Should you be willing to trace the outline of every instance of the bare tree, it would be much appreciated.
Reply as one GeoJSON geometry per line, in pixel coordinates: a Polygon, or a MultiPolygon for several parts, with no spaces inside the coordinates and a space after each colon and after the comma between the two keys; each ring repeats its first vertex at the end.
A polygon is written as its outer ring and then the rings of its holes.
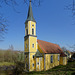
{"type": "MultiPolygon", "coordinates": [[[[18,0],[0,0],[0,9],[4,6],[2,5],[7,5],[12,7],[15,12],[16,10],[17,14],[18,12],[15,7],[16,6],[20,5],[20,3],[18,2],[21,1],[23,4],[28,5],[28,4],[30,0],[23,0],[16,1],[18,0]]],[[[7,26],[8,26],[6,22],[7,22],[5,18],[4,17],[0,11],[0,41],[4,39],[4,35],[7,31],[7,26]]],[[[32,5],[39,6],[40,4],[43,0],[32,0],[30,1],[34,4],[32,5]]]]}
{"type": "Polygon", "coordinates": [[[67,51],[66,47],[64,47],[60,48],[64,51],[67,51]]]}
{"type": "Polygon", "coordinates": [[[75,16],[75,0],[73,0],[72,6],[73,4],[72,9],[73,16],[75,16]]]}
{"type": "MultiPolygon", "coordinates": [[[[1,42],[4,38],[4,34],[7,32],[7,28],[8,24],[7,26],[7,21],[5,17],[4,17],[2,12],[0,12],[0,40],[1,42]]],[[[4,4],[11,6],[17,5],[16,1],[14,0],[0,0],[0,8],[1,10],[4,4]]]]}
{"type": "Polygon", "coordinates": [[[72,15],[75,16],[75,0],[71,0],[71,4],[70,2],[66,7],[66,9],[71,10],[72,11],[72,15]]]}
{"type": "Polygon", "coordinates": [[[0,41],[3,40],[4,37],[3,36],[6,32],[7,30],[7,26],[5,18],[0,14],[0,41]]]}

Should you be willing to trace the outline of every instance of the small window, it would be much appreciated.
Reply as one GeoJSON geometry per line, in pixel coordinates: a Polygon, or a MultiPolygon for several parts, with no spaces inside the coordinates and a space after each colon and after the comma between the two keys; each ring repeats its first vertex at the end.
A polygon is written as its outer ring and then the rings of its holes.
{"type": "Polygon", "coordinates": [[[27,45],[26,43],[26,47],[27,49],[27,45]]]}
{"type": "Polygon", "coordinates": [[[32,35],[34,35],[34,28],[32,28],[32,35]]]}
{"type": "Polygon", "coordinates": [[[24,26],[27,27],[27,25],[24,26]]]}
{"type": "Polygon", "coordinates": [[[34,59],[34,54],[33,57],[34,59]]]}
{"type": "Polygon", "coordinates": [[[28,35],[28,29],[26,29],[26,35],[28,35]]]}
{"type": "Polygon", "coordinates": [[[27,59],[27,54],[26,57],[27,59]]]}
{"type": "Polygon", "coordinates": [[[39,62],[36,64],[39,65],[39,62]]]}
{"type": "Polygon", "coordinates": [[[34,67],[34,64],[31,65],[34,67]]]}
{"type": "Polygon", "coordinates": [[[35,24],[31,25],[34,26],[34,25],[35,24]]]}
{"type": "Polygon", "coordinates": [[[59,62],[59,58],[60,58],[58,54],[58,60],[59,62]]]}
{"type": "Polygon", "coordinates": [[[34,48],[34,44],[32,44],[32,48],[34,48]]]}
{"type": "Polygon", "coordinates": [[[51,63],[53,63],[53,56],[51,56],[51,63]]]}
{"type": "Polygon", "coordinates": [[[41,60],[42,62],[42,58],[41,56],[41,60]]]}
{"type": "Polygon", "coordinates": [[[28,68],[27,62],[26,64],[26,68],[28,68]]]}

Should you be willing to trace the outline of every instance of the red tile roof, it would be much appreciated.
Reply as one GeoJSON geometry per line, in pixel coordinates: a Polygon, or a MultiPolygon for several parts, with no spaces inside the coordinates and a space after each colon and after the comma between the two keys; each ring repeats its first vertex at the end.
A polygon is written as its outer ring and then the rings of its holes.
{"type": "Polygon", "coordinates": [[[40,47],[43,51],[45,53],[58,54],[60,54],[60,56],[64,56],[62,57],[66,56],[63,51],[59,46],[59,45],[48,42],[40,40],[37,40],[38,43],[40,47]]]}

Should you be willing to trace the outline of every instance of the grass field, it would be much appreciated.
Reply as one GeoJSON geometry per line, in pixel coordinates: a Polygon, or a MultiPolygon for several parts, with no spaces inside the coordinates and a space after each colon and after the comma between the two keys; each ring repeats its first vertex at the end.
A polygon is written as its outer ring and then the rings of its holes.
{"type": "MultiPolygon", "coordinates": [[[[34,70],[34,72],[30,72],[28,73],[24,72],[21,74],[19,75],[75,75],[75,60],[74,62],[70,62],[66,65],[65,66],[61,65],[58,66],[53,68],[46,71],[35,72],[34,70]]],[[[2,71],[4,72],[0,71],[0,75],[9,75],[9,74],[13,72],[11,71],[2,71]]],[[[5,62],[6,63],[0,63],[0,65],[9,65],[7,66],[11,65],[15,65],[13,63],[9,63],[5,62]]],[[[13,74],[12,73],[12,75],[13,75],[13,74]]]]}
{"type": "Polygon", "coordinates": [[[7,66],[16,65],[14,63],[10,62],[0,62],[0,67],[3,66],[7,66]]]}
{"type": "Polygon", "coordinates": [[[25,73],[22,75],[75,75],[75,60],[74,62],[70,62],[66,65],[65,66],[61,65],[53,68],[46,71],[36,72],[25,73]]]}

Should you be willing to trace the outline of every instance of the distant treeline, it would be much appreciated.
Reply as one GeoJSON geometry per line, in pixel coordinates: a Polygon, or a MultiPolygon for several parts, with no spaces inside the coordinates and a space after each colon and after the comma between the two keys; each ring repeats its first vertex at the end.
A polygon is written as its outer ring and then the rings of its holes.
{"type": "Polygon", "coordinates": [[[20,51],[14,51],[10,49],[6,50],[0,50],[0,62],[13,62],[20,61],[24,61],[24,52],[20,51]]]}

